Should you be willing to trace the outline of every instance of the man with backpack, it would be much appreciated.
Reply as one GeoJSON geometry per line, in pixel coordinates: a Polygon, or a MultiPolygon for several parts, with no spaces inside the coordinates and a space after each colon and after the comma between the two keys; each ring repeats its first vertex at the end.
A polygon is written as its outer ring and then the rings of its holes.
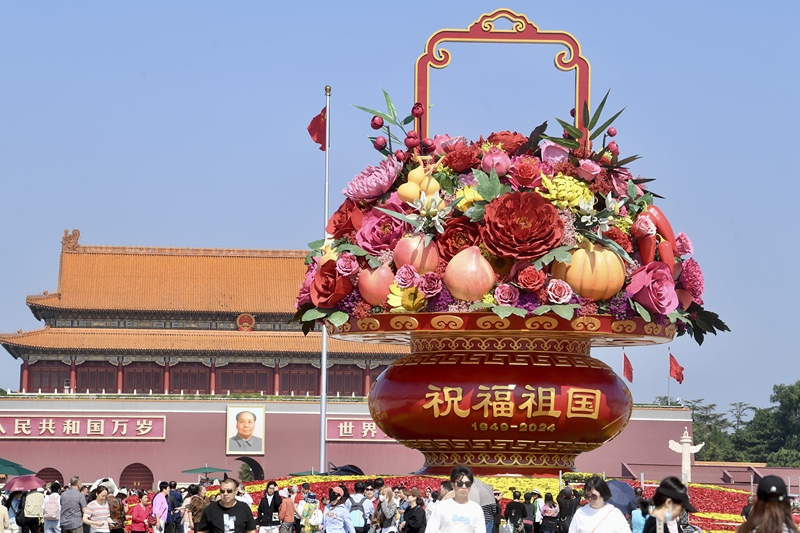
{"type": "Polygon", "coordinates": [[[366,483],[363,481],[357,481],[354,486],[355,493],[346,500],[345,507],[349,514],[352,523],[356,533],[364,533],[368,530],[371,518],[374,511],[372,502],[365,497],[366,483]]]}
{"type": "Polygon", "coordinates": [[[61,533],[60,523],[61,509],[60,485],[57,481],[50,484],[50,493],[45,496],[43,510],[44,526],[43,524],[44,533],[61,533]]]}
{"type": "Polygon", "coordinates": [[[22,510],[22,524],[18,518],[17,523],[20,525],[21,533],[40,533],[40,528],[43,517],[44,489],[40,487],[23,495],[20,509],[22,510]]]}
{"type": "Polygon", "coordinates": [[[177,488],[177,484],[174,480],[169,482],[169,491],[167,496],[168,506],[168,511],[165,529],[165,533],[182,533],[181,522],[182,524],[182,516],[181,512],[182,504],[182,498],[180,492],[177,488]]]}

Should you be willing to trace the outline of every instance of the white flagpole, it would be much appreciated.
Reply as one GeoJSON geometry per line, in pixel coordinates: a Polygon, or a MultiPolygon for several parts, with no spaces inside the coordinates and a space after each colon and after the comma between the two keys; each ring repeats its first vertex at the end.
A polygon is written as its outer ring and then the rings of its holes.
{"type": "MultiPolygon", "coordinates": [[[[327,472],[326,457],[327,408],[326,394],[327,396],[327,359],[328,337],[327,330],[323,325],[322,332],[322,343],[320,373],[320,433],[319,472],[327,472]]],[[[331,87],[326,84],[325,89],[326,98],[325,115],[325,170],[324,193],[324,212],[323,231],[328,222],[329,172],[330,134],[330,103],[331,87]]]]}
{"type": "MultiPolygon", "coordinates": [[[[671,405],[670,387],[671,383],[670,384],[671,376],[671,371],[670,360],[668,357],[668,374],[667,378],[668,388],[668,405],[671,405]]],[[[668,347],[668,354],[672,354],[671,353],[668,347]]]]}

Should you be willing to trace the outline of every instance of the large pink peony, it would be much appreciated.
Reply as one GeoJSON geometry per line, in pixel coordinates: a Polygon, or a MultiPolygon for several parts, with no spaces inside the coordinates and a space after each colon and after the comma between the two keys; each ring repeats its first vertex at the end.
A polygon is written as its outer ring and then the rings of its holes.
{"type": "Polygon", "coordinates": [[[540,143],[541,151],[541,160],[552,165],[568,160],[569,154],[569,149],[548,140],[544,140],[540,143]]]}
{"type": "Polygon", "coordinates": [[[639,303],[650,311],[666,315],[675,310],[678,306],[679,301],[675,289],[675,283],[669,268],[664,262],[654,261],[636,270],[631,276],[631,281],[625,290],[633,300],[639,303]]]}
{"type": "MultiPolygon", "coordinates": [[[[407,223],[374,208],[364,215],[361,229],[356,234],[356,241],[359,246],[373,255],[378,255],[381,251],[393,249],[397,242],[403,235],[411,230],[411,226],[407,223]]],[[[394,192],[385,204],[378,206],[382,208],[404,214],[403,204],[394,192]]]]}
{"type": "Polygon", "coordinates": [[[386,159],[377,167],[369,166],[351,181],[343,192],[344,195],[354,201],[375,201],[390,189],[402,168],[402,164],[393,155],[386,159]]]}

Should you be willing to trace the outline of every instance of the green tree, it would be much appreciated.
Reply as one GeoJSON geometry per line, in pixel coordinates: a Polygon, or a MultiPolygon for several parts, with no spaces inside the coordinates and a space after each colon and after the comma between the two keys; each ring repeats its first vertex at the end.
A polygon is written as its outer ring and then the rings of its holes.
{"type": "Polygon", "coordinates": [[[770,454],[768,457],[767,463],[769,467],[800,467],[800,451],[793,449],[782,448],[778,451],[770,454]]]}
{"type": "Polygon", "coordinates": [[[732,425],[734,432],[738,431],[743,425],[748,412],[755,412],[756,408],[744,402],[735,402],[730,404],[731,408],[727,412],[731,414],[733,421],[732,425]]]}
{"type": "Polygon", "coordinates": [[[738,431],[734,433],[731,439],[734,446],[739,452],[739,460],[754,462],[767,462],[769,455],[781,449],[784,441],[777,426],[776,407],[756,409],[753,418],[738,431]]]}
{"type": "Polygon", "coordinates": [[[254,475],[249,465],[243,462],[239,470],[239,480],[242,482],[248,482],[254,480],[254,475]]]}
{"type": "Polygon", "coordinates": [[[721,461],[733,459],[737,455],[731,444],[730,437],[727,432],[731,425],[724,413],[718,413],[716,404],[704,404],[704,398],[695,400],[685,400],[684,405],[692,410],[693,430],[693,439],[695,444],[705,442],[705,446],[695,455],[698,460],[712,460],[721,461]]]}
{"type": "Polygon", "coordinates": [[[775,415],[777,425],[784,442],[783,447],[792,450],[796,450],[800,451],[800,381],[790,385],[775,385],[773,388],[773,393],[770,397],[770,401],[778,404],[775,415]]]}

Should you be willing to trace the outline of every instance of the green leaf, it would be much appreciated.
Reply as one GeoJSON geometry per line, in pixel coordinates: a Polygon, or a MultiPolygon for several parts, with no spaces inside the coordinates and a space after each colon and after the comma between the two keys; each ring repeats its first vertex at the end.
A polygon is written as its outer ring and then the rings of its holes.
{"type": "Polygon", "coordinates": [[[615,166],[622,167],[636,160],[641,159],[641,156],[637,155],[633,155],[617,162],[615,166]]]}
{"type": "Polygon", "coordinates": [[[506,318],[513,314],[524,318],[527,313],[526,310],[517,307],[509,306],[504,306],[496,305],[491,308],[494,313],[501,318],[506,318]]]}
{"type": "Polygon", "coordinates": [[[395,119],[385,113],[375,110],[356,105],[352,104],[356,108],[366,112],[369,114],[378,116],[384,119],[384,121],[395,125],[400,126],[395,119]]]}
{"type": "Polygon", "coordinates": [[[541,315],[546,314],[546,313],[551,311],[551,306],[549,305],[542,305],[533,310],[533,315],[541,315]]]}
{"type": "Polygon", "coordinates": [[[301,320],[305,322],[307,321],[311,321],[326,317],[329,314],[326,312],[324,312],[316,308],[312,308],[305,312],[301,320]]]}
{"type": "Polygon", "coordinates": [[[611,125],[614,121],[625,109],[625,107],[617,113],[595,130],[590,137],[591,141],[597,137],[605,131],[607,127],[611,125]]]}
{"type": "Polygon", "coordinates": [[[318,239],[320,240],[313,241],[309,243],[308,242],[308,247],[313,250],[319,250],[324,245],[325,241],[325,239],[318,239]]]}
{"type": "Polygon", "coordinates": [[[369,256],[368,257],[368,263],[371,268],[379,268],[382,264],[379,258],[371,255],[369,256]]]}
{"type": "Polygon", "coordinates": [[[311,321],[307,322],[303,322],[302,327],[302,331],[304,335],[308,335],[309,332],[313,330],[315,326],[315,322],[311,321]]]}
{"type": "Polygon", "coordinates": [[[337,310],[329,316],[328,321],[332,324],[337,327],[341,326],[346,323],[349,319],[349,315],[342,311],[337,310]]]}
{"type": "Polygon", "coordinates": [[[526,151],[530,150],[532,152],[536,150],[541,139],[547,128],[547,120],[540,125],[535,128],[531,133],[528,139],[528,143],[521,145],[519,149],[516,151],[515,155],[523,155],[526,151]]]}
{"type": "Polygon", "coordinates": [[[480,301],[476,301],[470,305],[469,309],[473,310],[482,309],[486,309],[494,307],[492,306],[494,305],[484,302],[480,301]]]}
{"type": "Polygon", "coordinates": [[[336,251],[340,253],[343,252],[347,252],[351,253],[356,256],[364,256],[369,255],[369,252],[358,246],[353,244],[342,244],[336,247],[336,251]]]}
{"type": "Polygon", "coordinates": [[[580,143],[573,139],[567,139],[560,137],[554,137],[542,135],[542,139],[548,140],[554,143],[567,148],[580,148],[580,143]]]}
{"type": "Polygon", "coordinates": [[[562,304],[558,305],[551,305],[551,309],[554,313],[563,318],[567,320],[571,320],[574,316],[575,310],[576,308],[581,307],[577,304],[562,304]]]}
{"type": "Polygon", "coordinates": [[[589,108],[588,101],[584,101],[583,110],[583,121],[584,127],[588,128],[588,124],[589,124],[591,119],[590,116],[590,112],[589,108]]]}
{"type": "Polygon", "coordinates": [[[571,254],[568,252],[575,247],[571,245],[563,245],[551,250],[544,255],[538,258],[533,262],[533,266],[538,270],[542,270],[544,266],[549,264],[555,260],[563,263],[570,264],[571,262],[571,254]]]}
{"type": "Polygon", "coordinates": [[[494,168],[492,168],[491,172],[488,176],[484,171],[473,169],[473,175],[479,184],[476,187],[476,191],[486,202],[490,202],[505,192],[507,192],[502,185],[494,168]]]}
{"type": "Polygon", "coordinates": [[[469,208],[468,208],[464,214],[469,218],[471,222],[477,222],[483,219],[485,210],[485,206],[487,205],[487,202],[477,201],[469,208]]]}
{"type": "Polygon", "coordinates": [[[575,139],[579,139],[583,137],[583,132],[574,126],[566,122],[556,118],[557,122],[575,139]]]}
{"type": "Polygon", "coordinates": [[[638,194],[637,189],[635,183],[631,180],[629,180],[627,184],[627,193],[630,198],[636,198],[638,194]]]}
{"type": "Polygon", "coordinates": [[[594,114],[591,119],[585,127],[589,130],[593,129],[599,118],[605,105],[607,98],[610,93],[610,89],[609,89],[599,105],[596,109],[594,114]]]}
{"type": "Polygon", "coordinates": [[[403,125],[407,125],[411,123],[415,120],[415,117],[411,114],[406,117],[405,117],[401,123],[403,125]]]}
{"type": "Polygon", "coordinates": [[[647,309],[645,309],[642,305],[635,301],[629,298],[629,301],[634,309],[645,321],[650,322],[651,320],[651,316],[647,309]]]}
{"type": "Polygon", "coordinates": [[[314,308],[314,305],[309,302],[304,304],[297,310],[293,316],[288,322],[301,321],[303,316],[309,309],[314,308]]]}
{"type": "Polygon", "coordinates": [[[392,117],[394,122],[396,123],[397,115],[397,111],[395,106],[392,100],[387,92],[383,89],[382,89],[385,99],[387,110],[388,115],[392,117]]]}
{"type": "Polygon", "coordinates": [[[422,221],[417,219],[413,219],[404,214],[394,211],[378,207],[373,208],[376,209],[386,214],[403,221],[408,223],[417,228],[422,225],[422,221]]]}

